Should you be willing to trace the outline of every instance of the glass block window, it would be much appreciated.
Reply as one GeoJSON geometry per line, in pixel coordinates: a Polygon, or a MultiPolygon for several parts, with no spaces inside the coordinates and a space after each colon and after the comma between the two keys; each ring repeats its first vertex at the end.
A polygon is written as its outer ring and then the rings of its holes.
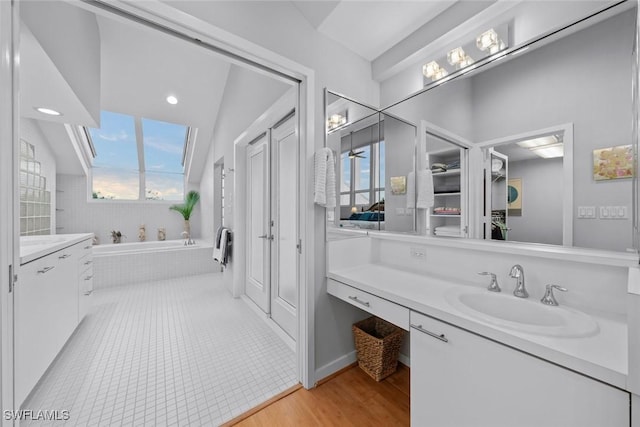
{"type": "Polygon", "coordinates": [[[20,236],[37,235],[46,235],[51,234],[51,194],[47,187],[46,178],[41,175],[41,164],[36,160],[35,147],[22,139],[21,141],[20,164],[20,236]]]}

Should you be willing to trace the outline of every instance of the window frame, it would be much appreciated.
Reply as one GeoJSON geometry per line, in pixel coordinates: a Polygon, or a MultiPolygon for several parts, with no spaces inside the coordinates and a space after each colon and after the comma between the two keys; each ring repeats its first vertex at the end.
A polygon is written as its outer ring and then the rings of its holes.
{"type": "MultiPolygon", "coordinates": [[[[369,201],[367,207],[377,203],[376,196],[381,191],[386,189],[385,182],[375,183],[376,177],[380,177],[379,170],[381,163],[379,145],[385,143],[384,139],[364,145],[358,148],[369,147],[370,157],[370,162],[369,185],[367,189],[356,190],[356,162],[357,158],[349,158],[350,186],[349,191],[340,191],[339,196],[339,206],[348,208],[366,206],[362,204],[356,204],[356,198],[357,194],[369,194],[369,201]],[[349,195],[349,205],[342,204],[342,196],[349,195]]],[[[340,171],[342,175],[342,156],[350,151],[345,149],[340,155],[340,171]]],[[[386,176],[383,180],[386,181],[386,176]]]]}

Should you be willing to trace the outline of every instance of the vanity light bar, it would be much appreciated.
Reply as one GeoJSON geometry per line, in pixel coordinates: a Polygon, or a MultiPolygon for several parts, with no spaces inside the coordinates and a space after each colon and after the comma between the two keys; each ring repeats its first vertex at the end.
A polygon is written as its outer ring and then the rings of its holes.
{"type": "Polygon", "coordinates": [[[449,75],[449,73],[465,69],[480,60],[488,57],[506,49],[509,31],[509,26],[505,23],[487,30],[483,32],[475,38],[457,46],[449,51],[444,58],[431,61],[423,65],[422,71],[424,76],[424,86],[428,85],[449,75]],[[440,64],[443,64],[450,67],[449,69],[440,64]]]}

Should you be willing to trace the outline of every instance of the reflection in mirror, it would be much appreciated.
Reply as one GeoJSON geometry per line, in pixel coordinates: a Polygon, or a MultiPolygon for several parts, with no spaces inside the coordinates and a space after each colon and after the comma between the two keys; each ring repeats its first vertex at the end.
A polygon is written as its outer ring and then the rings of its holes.
{"type": "Polygon", "coordinates": [[[492,147],[485,149],[484,180],[485,184],[484,191],[485,209],[482,233],[485,239],[539,243],[571,246],[573,223],[572,215],[563,215],[565,205],[567,213],[571,211],[573,164],[571,157],[573,150],[573,139],[571,126],[567,125],[517,136],[506,137],[501,143],[494,141],[489,143],[492,147]],[[526,193],[527,204],[523,201],[526,193]],[[525,213],[523,206],[527,208],[525,213]]]}
{"type": "MultiPolygon", "coordinates": [[[[461,175],[468,173],[468,193],[460,186],[460,226],[468,221],[468,236],[483,239],[518,241],[625,251],[633,246],[632,183],[635,178],[611,176],[604,179],[594,176],[594,168],[615,168],[615,162],[607,148],[632,145],[632,83],[633,43],[636,27],[636,7],[627,2],[532,44],[526,49],[515,47],[513,52],[439,85],[435,84],[382,111],[421,125],[419,144],[419,168],[430,170],[437,163],[447,164],[456,158],[436,158],[427,132],[437,128],[436,135],[453,135],[468,144],[468,169],[462,168],[461,175]],[[543,147],[527,147],[524,141],[548,136],[543,147]],[[543,152],[561,149],[562,156],[543,160],[543,152]]],[[[452,217],[435,220],[435,208],[457,208],[457,195],[436,196],[432,210],[418,210],[419,231],[434,235],[437,227],[448,226],[443,231],[458,233],[451,225],[459,219],[452,217]]],[[[438,181],[434,172],[434,192],[438,191],[438,181]]]]}
{"type": "Polygon", "coordinates": [[[337,194],[339,198],[336,209],[326,214],[330,225],[343,229],[384,230],[398,232],[415,232],[415,198],[408,197],[408,189],[414,187],[408,181],[411,173],[415,170],[415,145],[416,131],[415,126],[392,116],[379,114],[377,110],[331,92],[327,91],[327,102],[326,109],[327,127],[326,146],[336,153],[337,163],[336,168],[337,194]]]}

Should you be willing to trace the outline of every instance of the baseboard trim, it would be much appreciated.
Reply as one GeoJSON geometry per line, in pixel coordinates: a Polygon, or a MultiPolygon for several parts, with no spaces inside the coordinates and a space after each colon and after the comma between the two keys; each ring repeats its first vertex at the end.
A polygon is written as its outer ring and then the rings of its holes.
{"type": "Polygon", "coordinates": [[[348,367],[353,364],[357,361],[356,355],[356,351],[354,350],[317,369],[316,370],[316,386],[321,383],[322,383],[324,379],[330,376],[343,369],[348,367]]]}
{"type": "Polygon", "coordinates": [[[407,356],[401,353],[400,352],[398,359],[399,362],[408,367],[410,367],[410,358],[407,356]]]}

